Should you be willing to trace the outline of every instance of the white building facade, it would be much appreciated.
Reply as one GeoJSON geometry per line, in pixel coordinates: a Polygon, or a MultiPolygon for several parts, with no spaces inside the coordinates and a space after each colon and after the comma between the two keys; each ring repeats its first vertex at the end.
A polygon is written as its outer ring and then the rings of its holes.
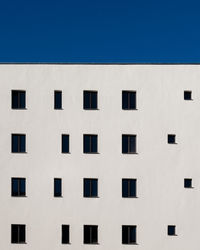
{"type": "Polygon", "coordinates": [[[62,64],[0,64],[0,94],[1,100],[0,111],[1,115],[0,130],[0,189],[0,219],[0,250],[26,249],[35,250],[58,250],[65,249],[80,250],[89,249],[114,250],[128,249],[153,250],[199,250],[200,240],[200,168],[199,164],[200,152],[200,65],[134,65],[62,64]]]}

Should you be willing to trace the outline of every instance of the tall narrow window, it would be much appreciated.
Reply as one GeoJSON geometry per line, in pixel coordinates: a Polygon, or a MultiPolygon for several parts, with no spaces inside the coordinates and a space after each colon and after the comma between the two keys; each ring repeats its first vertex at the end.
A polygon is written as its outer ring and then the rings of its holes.
{"type": "Polygon", "coordinates": [[[62,109],[62,91],[55,90],[54,93],[54,109],[62,109]]]}
{"type": "Polygon", "coordinates": [[[136,179],[122,179],[122,197],[127,198],[135,198],[136,196],[136,179]]]}
{"type": "Polygon", "coordinates": [[[11,149],[12,153],[25,153],[26,151],[26,135],[24,134],[12,134],[12,147],[11,149]]]}
{"type": "Polygon", "coordinates": [[[62,134],[62,153],[69,153],[69,135],[65,134],[62,134]]]}
{"type": "Polygon", "coordinates": [[[176,226],[174,225],[168,225],[168,235],[171,236],[175,236],[176,234],[176,226]]]}
{"type": "Polygon", "coordinates": [[[185,91],[184,92],[184,100],[192,100],[192,91],[187,91],[189,90],[185,91]]]}
{"type": "Polygon", "coordinates": [[[26,239],[26,235],[25,230],[26,226],[25,225],[17,224],[12,224],[11,227],[11,243],[15,243],[19,244],[21,243],[25,243],[26,239]]]}
{"type": "Polygon", "coordinates": [[[62,225],[62,244],[69,244],[70,242],[70,238],[69,236],[70,232],[70,226],[68,225],[62,225]]]}
{"type": "Polygon", "coordinates": [[[84,197],[97,197],[98,195],[98,179],[84,179],[84,197]]]}
{"type": "Polygon", "coordinates": [[[129,154],[136,153],[136,135],[122,135],[122,153],[125,154],[129,154]]]}
{"type": "Polygon", "coordinates": [[[11,184],[12,190],[11,195],[17,197],[24,197],[26,194],[26,184],[25,180],[26,182],[25,178],[12,178],[11,181],[12,183],[11,184]]]}
{"type": "Polygon", "coordinates": [[[84,148],[83,152],[86,153],[97,153],[97,142],[98,136],[96,135],[91,135],[87,134],[89,135],[85,135],[83,136],[84,142],[84,148]]]}
{"type": "Polygon", "coordinates": [[[85,91],[83,92],[84,96],[84,105],[83,103],[84,109],[89,110],[96,110],[97,108],[97,91],[85,91]]]}
{"type": "Polygon", "coordinates": [[[122,244],[136,244],[136,226],[128,225],[123,225],[122,228],[122,244]]]}
{"type": "Polygon", "coordinates": [[[61,197],[62,195],[62,179],[58,178],[54,178],[54,197],[61,197]]]}
{"type": "Polygon", "coordinates": [[[26,92],[22,90],[12,90],[12,109],[25,109],[26,107],[26,92]]]}
{"type": "Polygon", "coordinates": [[[136,91],[122,91],[122,109],[127,110],[132,110],[136,109],[136,91]]]}
{"type": "Polygon", "coordinates": [[[98,244],[98,226],[96,225],[84,225],[84,244],[98,244]]]}

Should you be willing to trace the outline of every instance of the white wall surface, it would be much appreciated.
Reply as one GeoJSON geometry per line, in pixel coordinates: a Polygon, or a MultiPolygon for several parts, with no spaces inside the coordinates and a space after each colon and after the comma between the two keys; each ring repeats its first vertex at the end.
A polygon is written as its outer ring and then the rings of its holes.
{"type": "Polygon", "coordinates": [[[0,127],[0,250],[60,250],[64,249],[79,250],[89,249],[110,250],[134,249],[143,250],[200,250],[200,244],[200,117],[200,65],[41,65],[0,65],[0,112],[1,116],[0,127]],[[121,136],[123,134],[137,134],[137,144],[138,154],[126,155],[121,154],[121,136]],[[99,245],[83,245],[83,224],[93,224],[99,226],[99,245]],[[122,111],[121,96],[122,90],[137,90],[137,111],[122,111]],[[11,154],[11,133],[26,133],[27,154],[11,154]],[[137,198],[129,199],[122,198],[121,191],[121,178],[137,178],[137,198]],[[137,245],[121,245],[121,225],[137,225],[137,245]],[[27,197],[23,198],[11,197],[11,177],[26,177],[27,197]],[[86,133],[98,134],[98,144],[99,154],[89,155],[83,154],[83,136],[86,133]],[[11,93],[12,89],[26,90],[27,110],[11,110],[11,93]],[[99,179],[99,198],[83,198],[83,178],[91,178],[99,179]],[[27,244],[11,244],[11,224],[27,224],[26,238],[27,244]],[[83,90],[98,90],[98,111],[83,110],[83,90]],[[53,198],[53,180],[56,176],[62,178],[63,198],[53,198]],[[61,224],[70,224],[70,245],[61,245],[61,224]],[[61,133],[70,134],[70,154],[61,154],[61,133]],[[62,90],[63,96],[63,110],[54,110],[54,90],[62,90]],[[167,235],[167,225],[176,225],[177,236],[171,237],[167,235]],[[171,133],[177,135],[177,144],[173,145],[167,144],[167,136],[171,133]],[[184,101],[183,96],[184,90],[192,90],[193,101],[184,101]],[[184,189],[184,178],[192,178],[194,189],[184,189]]]}

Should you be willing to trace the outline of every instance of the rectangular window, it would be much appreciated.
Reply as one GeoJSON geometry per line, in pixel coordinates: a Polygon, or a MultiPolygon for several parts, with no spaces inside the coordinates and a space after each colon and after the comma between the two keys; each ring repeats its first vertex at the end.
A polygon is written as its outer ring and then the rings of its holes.
{"type": "Polygon", "coordinates": [[[184,100],[192,100],[192,91],[184,91],[184,100]]]}
{"type": "Polygon", "coordinates": [[[122,197],[126,198],[130,197],[128,198],[135,198],[136,196],[136,181],[138,180],[134,179],[122,179],[122,197]]]}
{"type": "Polygon", "coordinates": [[[176,135],[172,134],[168,134],[168,144],[176,144],[176,135]]]}
{"type": "Polygon", "coordinates": [[[12,109],[25,109],[26,107],[26,92],[21,90],[12,90],[12,109]]]}
{"type": "Polygon", "coordinates": [[[25,178],[12,178],[11,181],[12,190],[11,195],[16,197],[20,197],[20,196],[24,197],[26,194],[26,182],[25,178]]]}
{"type": "Polygon", "coordinates": [[[62,134],[62,153],[69,153],[69,135],[65,134],[62,134]]]}
{"type": "Polygon", "coordinates": [[[171,236],[175,236],[176,234],[176,229],[175,225],[168,225],[168,235],[171,236]]]}
{"type": "Polygon", "coordinates": [[[122,153],[125,154],[129,154],[136,153],[136,135],[122,135],[122,153]]]}
{"type": "Polygon", "coordinates": [[[62,244],[69,244],[70,242],[69,234],[70,230],[70,226],[68,225],[62,225],[62,244]]]}
{"type": "Polygon", "coordinates": [[[25,153],[26,151],[26,135],[24,134],[12,134],[12,147],[11,149],[12,153],[25,153]]]}
{"type": "Polygon", "coordinates": [[[84,179],[84,197],[97,197],[98,195],[98,179],[84,179]]]}
{"type": "Polygon", "coordinates": [[[136,244],[136,226],[124,225],[122,227],[122,244],[136,244]]]}
{"type": "Polygon", "coordinates": [[[97,91],[85,91],[83,92],[84,94],[84,109],[89,110],[96,110],[97,108],[97,91]]]}
{"type": "Polygon", "coordinates": [[[86,153],[97,153],[97,143],[98,145],[97,139],[98,141],[98,136],[96,135],[85,135],[83,136],[84,142],[84,148],[83,152],[86,153]]]}
{"type": "Polygon", "coordinates": [[[122,109],[125,110],[135,110],[136,108],[136,91],[122,91],[122,109]]]}
{"type": "Polygon", "coordinates": [[[84,244],[98,244],[98,226],[94,225],[84,225],[84,244]]]}
{"type": "Polygon", "coordinates": [[[62,91],[59,91],[55,90],[54,93],[54,109],[62,109],[62,91]]]}
{"type": "Polygon", "coordinates": [[[21,243],[25,243],[26,238],[25,235],[25,227],[26,227],[25,225],[13,224],[11,226],[11,243],[16,243],[20,244],[21,243]]]}
{"type": "Polygon", "coordinates": [[[192,188],[192,179],[187,179],[189,178],[185,179],[184,180],[184,187],[187,188],[192,188]]]}
{"type": "Polygon", "coordinates": [[[54,197],[61,197],[62,195],[62,179],[58,178],[54,178],[54,197]]]}

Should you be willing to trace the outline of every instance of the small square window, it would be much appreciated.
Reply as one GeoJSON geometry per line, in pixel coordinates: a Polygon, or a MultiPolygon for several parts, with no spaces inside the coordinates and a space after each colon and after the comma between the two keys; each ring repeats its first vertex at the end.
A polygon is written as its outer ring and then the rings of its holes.
{"type": "Polygon", "coordinates": [[[97,153],[98,151],[97,152],[98,148],[97,150],[98,144],[98,136],[96,135],[90,135],[88,134],[86,135],[87,134],[83,135],[84,144],[83,147],[84,147],[83,152],[86,153],[97,153]]]}
{"type": "Polygon", "coordinates": [[[69,244],[70,243],[70,239],[69,235],[70,231],[70,226],[68,225],[62,225],[62,244],[69,244]]]}
{"type": "Polygon", "coordinates": [[[168,235],[171,236],[175,236],[176,234],[176,226],[174,225],[168,225],[168,235]]]}
{"type": "Polygon", "coordinates": [[[84,244],[98,244],[98,226],[96,225],[84,225],[84,244]]]}
{"type": "Polygon", "coordinates": [[[127,198],[135,198],[136,196],[136,181],[138,180],[134,179],[122,179],[122,197],[127,198]]]}
{"type": "Polygon", "coordinates": [[[58,110],[61,109],[62,109],[62,91],[55,90],[54,93],[54,109],[58,110]]]}
{"type": "Polygon", "coordinates": [[[192,91],[184,91],[184,100],[192,100],[192,91]]]}
{"type": "Polygon", "coordinates": [[[11,243],[13,243],[20,244],[25,243],[26,239],[25,231],[26,227],[25,225],[13,224],[11,226],[11,243]]]}
{"type": "Polygon", "coordinates": [[[12,153],[25,153],[26,151],[26,135],[24,134],[12,134],[12,145],[11,149],[12,153]]]}
{"type": "Polygon", "coordinates": [[[122,228],[122,244],[136,244],[136,226],[128,225],[123,225],[122,228]]]}
{"type": "Polygon", "coordinates": [[[184,187],[187,188],[192,188],[192,179],[184,179],[184,187]]]}
{"type": "Polygon", "coordinates": [[[58,178],[54,178],[54,197],[61,197],[62,195],[62,179],[58,178]]]}
{"type": "Polygon", "coordinates": [[[24,197],[26,194],[26,179],[24,178],[12,178],[11,181],[11,186],[12,190],[11,195],[15,197],[24,197]]]}
{"type": "Polygon", "coordinates": [[[84,103],[83,105],[85,110],[96,110],[97,108],[97,91],[85,91],[83,92],[84,96],[84,103]]]}
{"type": "Polygon", "coordinates": [[[135,110],[136,108],[136,91],[122,91],[122,109],[125,110],[135,110]]]}
{"type": "Polygon", "coordinates": [[[12,90],[12,109],[25,109],[26,107],[26,92],[22,90],[12,90]]]}
{"type": "Polygon", "coordinates": [[[136,153],[136,135],[124,135],[126,134],[122,135],[122,153],[125,154],[132,154],[136,153]]]}
{"type": "Polygon", "coordinates": [[[168,144],[176,144],[176,135],[172,134],[168,134],[168,144]]]}
{"type": "Polygon", "coordinates": [[[69,135],[65,134],[62,134],[62,153],[69,153],[69,135]]]}
{"type": "Polygon", "coordinates": [[[92,197],[94,198],[98,196],[98,179],[84,179],[84,197],[92,197]]]}

